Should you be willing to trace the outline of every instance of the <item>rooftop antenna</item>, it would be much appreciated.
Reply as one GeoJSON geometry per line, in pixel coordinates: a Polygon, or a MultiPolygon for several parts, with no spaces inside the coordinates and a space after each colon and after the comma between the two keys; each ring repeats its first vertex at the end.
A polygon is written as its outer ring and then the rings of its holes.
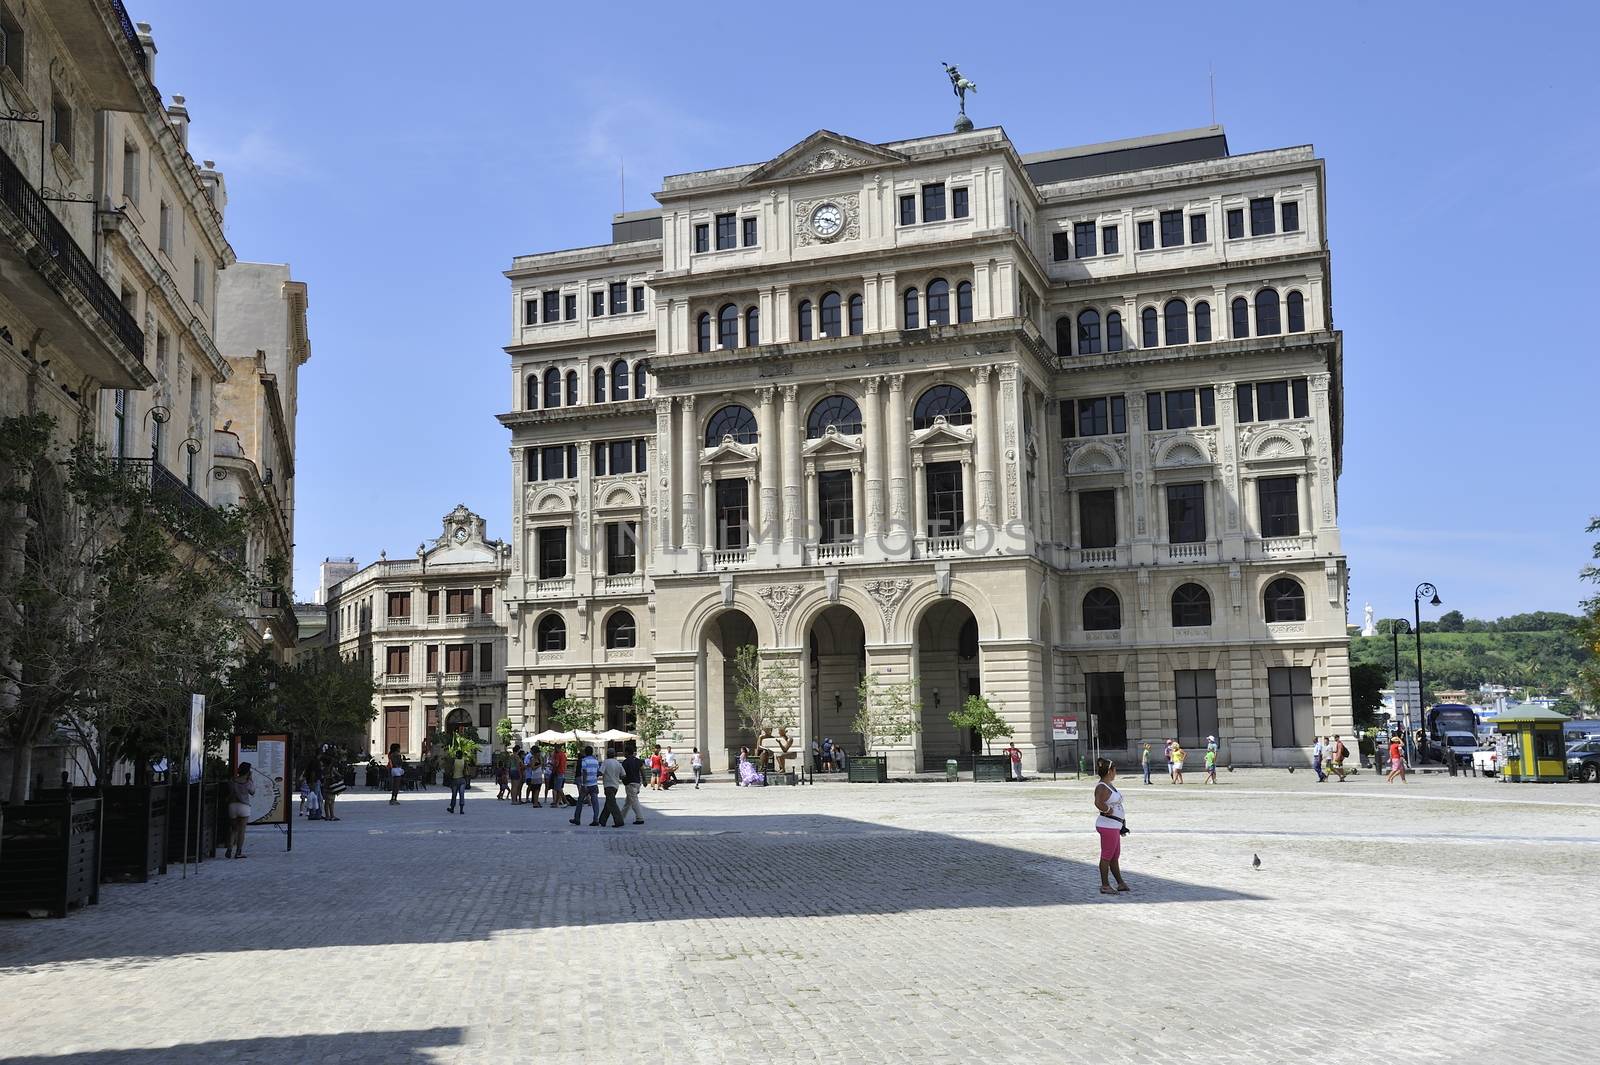
{"type": "Polygon", "coordinates": [[[1215,82],[1214,69],[1214,63],[1208,63],[1210,94],[1211,125],[1215,127],[1217,123],[1216,114],[1215,82]]]}

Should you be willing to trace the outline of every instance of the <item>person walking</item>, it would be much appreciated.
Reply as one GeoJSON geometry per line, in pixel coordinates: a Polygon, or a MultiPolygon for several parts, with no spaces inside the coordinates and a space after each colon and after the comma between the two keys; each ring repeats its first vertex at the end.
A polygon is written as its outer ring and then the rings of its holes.
{"type": "Polygon", "coordinates": [[[643,781],[644,763],[637,755],[636,744],[629,742],[625,748],[625,756],[622,760],[625,799],[622,811],[626,815],[631,808],[635,824],[643,824],[642,810],[639,801],[639,795],[643,781]]]}
{"type": "Polygon", "coordinates": [[[1202,783],[1217,784],[1216,769],[1217,750],[1214,744],[1207,746],[1204,757],[1205,776],[1202,783]]]}
{"type": "Polygon", "coordinates": [[[303,808],[308,820],[322,820],[322,801],[320,767],[316,761],[311,761],[304,770],[302,783],[303,795],[303,808]]]}
{"type": "Polygon", "coordinates": [[[834,744],[831,737],[825,737],[822,742],[821,749],[821,764],[823,772],[832,772],[835,762],[835,753],[834,744]]]}
{"type": "Polygon", "coordinates": [[[345,788],[344,777],[344,767],[333,753],[323,757],[321,781],[322,803],[322,816],[325,821],[337,821],[341,819],[334,814],[335,801],[345,788]]]}
{"type": "Polygon", "coordinates": [[[693,778],[695,790],[699,790],[701,785],[704,766],[703,765],[703,759],[698,747],[692,748],[691,759],[691,770],[693,778]]]}
{"type": "Polygon", "coordinates": [[[1388,750],[1390,767],[1385,779],[1390,782],[1397,778],[1403,783],[1407,782],[1407,772],[1400,738],[1397,734],[1391,737],[1388,750]]]}
{"type": "Polygon", "coordinates": [[[1169,774],[1169,782],[1175,782],[1175,776],[1172,757],[1173,751],[1176,746],[1175,741],[1169,738],[1166,742],[1165,747],[1165,759],[1169,774]]]}
{"type": "Polygon", "coordinates": [[[521,745],[516,745],[513,750],[511,763],[508,767],[508,785],[513,806],[522,804],[522,794],[525,780],[524,771],[524,753],[521,745]]]}
{"type": "Polygon", "coordinates": [[[539,796],[544,789],[546,774],[546,763],[536,743],[530,749],[525,760],[525,781],[527,785],[529,797],[528,802],[534,807],[542,807],[539,796]]]}
{"type": "Polygon", "coordinates": [[[1127,834],[1123,797],[1115,785],[1116,768],[1109,758],[1096,759],[1095,770],[1099,780],[1094,791],[1093,800],[1097,813],[1095,827],[1100,839],[1100,854],[1099,869],[1101,894],[1114,894],[1131,890],[1124,880],[1120,870],[1121,837],[1127,834]],[[1111,888],[1111,878],[1115,879],[1117,887],[1111,888]]]}
{"type": "Polygon", "coordinates": [[[468,783],[467,772],[467,758],[463,755],[446,751],[444,762],[444,778],[450,790],[450,800],[446,811],[464,815],[466,792],[468,783]]]}
{"type": "Polygon", "coordinates": [[[567,801],[564,791],[567,773],[568,759],[566,748],[564,744],[557,744],[552,755],[552,806],[559,807],[565,805],[567,801]]]}
{"type": "Polygon", "coordinates": [[[1011,780],[1020,782],[1022,778],[1022,754],[1013,741],[1008,744],[1005,752],[1007,756],[1011,780]]]}
{"type": "Polygon", "coordinates": [[[650,786],[652,790],[660,790],[662,786],[662,771],[663,761],[659,746],[655,746],[646,762],[651,776],[650,786]]]}
{"type": "Polygon", "coordinates": [[[1321,736],[1316,736],[1312,751],[1312,760],[1314,772],[1320,782],[1325,782],[1327,777],[1323,767],[1325,752],[1325,747],[1321,736]]]}
{"type": "Polygon", "coordinates": [[[245,831],[252,809],[251,802],[255,793],[255,786],[250,762],[240,762],[234,777],[229,783],[228,805],[227,810],[230,826],[229,834],[225,849],[225,858],[242,858],[246,856],[243,849],[245,831]]]}
{"type": "Polygon", "coordinates": [[[399,801],[398,796],[405,770],[404,763],[404,758],[401,752],[400,746],[397,742],[390,744],[388,752],[388,763],[390,779],[390,805],[398,805],[399,801]]]}
{"type": "Polygon", "coordinates": [[[814,736],[810,743],[813,772],[821,772],[822,768],[822,749],[820,741],[814,736]]]}
{"type": "Polygon", "coordinates": [[[577,768],[578,800],[575,806],[575,811],[570,823],[576,826],[580,824],[585,802],[591,807],[591,818],[589,828],[597,825],[600,811],[599,790],[599,760],[594,756],[593,746],[585,746],[577,768]]]}
{"type": "Polygon", "coordinates": [[[498,789],[496,797],[497,801],[507,799],[509,792],[509,777],[507,765],[503,757],[498,757],[496,761],[495,777],[498,789]]]}
{"type": "Polygon", "coordinates": [[[1346,779],[1347,771],[1344,766],[1344,762],[1348,755],[1348,751],[1340,736],[1336,734],[1332,738],[1331,742],[1332,758],[1332,770],[1342,783],[1346,779]]]}
{"type": "Polygon", "coordinates": [[[621,761],[617,759],[614,748],[607,747],[606,757],[601,763],[599,769],[601,786],[604,793],[604,806],[597,820],[599,824],[604,825],[610,822],[613,827],[622,827],[624,822],[622,810],[617,803],[617,792],[624,784],[625,770],[621,761]]]}
{"type": "Polygon", "coordinates": [[[1142,743],[1140,759],[1144,786],[1152,784],[1151,775],[1151,747],[1150,742],[1146,741],[1142,743]]]}
{"type": "Polygon", "coordinates": [[[1174,743],[1171,755],[1171,768],[1172,782],[1181,785],[1183,781],[1183,770],[1186,754],[1181,745],[1181,740],[1174,743]]]}

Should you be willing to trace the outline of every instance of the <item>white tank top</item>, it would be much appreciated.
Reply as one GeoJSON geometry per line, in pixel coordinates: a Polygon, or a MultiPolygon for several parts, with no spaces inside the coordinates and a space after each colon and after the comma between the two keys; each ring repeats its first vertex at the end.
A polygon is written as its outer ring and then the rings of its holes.
{"type": "MultiPolygon", "coordinates": [[[[1125,817],[1121,792],[1113,785],[1106,782],[1105,786],[1109,789],[1106,805],[1110,814],[1118,818],[1125,817]]],[[[1114,820],[1104,814],[1098,814],[1095,821],[1095,827],[1117,829],[1124,827],[1122,821],[1114,820]]]]}

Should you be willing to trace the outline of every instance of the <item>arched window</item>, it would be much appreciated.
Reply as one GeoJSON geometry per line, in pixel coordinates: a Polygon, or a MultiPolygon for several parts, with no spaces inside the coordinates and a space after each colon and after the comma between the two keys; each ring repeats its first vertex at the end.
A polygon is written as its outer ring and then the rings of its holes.
{"type": "Polygon", "coordinates": [[[709,312],[702,312],[697,319],[697,352],[709,352],[711,348],[711,317],[709,312]]]}
{"type": "Polygon", "coordinates": [[[1208,342],[1212,340],[1210,308],[1207,301],[1198,301],[1194,307],[1194,340],[1198,343],[1208,342]]]}
{"type": "Polygon", "coordinates": [[[593,371],[593,386],[592,403],[604,403],[606,399],[606,370],[601,366],[593,371]]]}
{"type": "Polygon", "coordinates": [[[927,317],[929,326],[949,324],[949,283],[941,278],[936,278],[929,282],[927,289],[927,317]]]}
{"type": "Polygon", "coordinates": [[[738,334],[739,312],[734,304],[729,303],[722,306],[718,313],[718,347],[725,349],[732,349],[738,347],[738,334]]]}
{"type": "Polygon", "coordinates": [[[842,395],[831,395],[818,402],[812,409],[807,422],[807,439],[819,439],[831,428],[842,434],[859,434],[862,430],[861,410],[853,399],[842,395]]]}
{"type": "Polygon", "coordinates": [[[1082,603],[1082,616],[1084,631],[1100,631],[1117,630],[1122,627],[1120,601],[1115,592],[1108,588],[1101,587],[1090,590],[1085,596],[1082,603]]]}
{"type": "Polygon", "coordinates": [[[1302,293],[1298,291],[1291,291],[1286,298],[1287,308],[1288,331],[1292,333],[1305,331],[1304,301],[1302,293]]]}
{"type": "Polygon", "coordinates": [[[798,331],[797,336],[799,341],[809,341],[813,338],[812,329],[812,303],[808,300],[802,300],[799,304],[797,309],[798,325],[798,331]]]}
{"type": "Polygon", "coordinates": [[[914,408],[914,427],[919,430],[931,427],[937,417],[944,417],[949,424],[970,424],[972,419],[971,406],[966,393],[956,386],[943,384],[933,386],[920,396],[914,408]]]}
{"type": "Polygon", "coordinates": [[[1297,580],[1286,577],[1282,577],[1270,582],[1265,589],[1264,598],[1264,609],[1266,621],[1270,623],[1304,621],[1306,616],[1304,590],[1297,580]]]}
{"type": "Polygon", "coordinates": [[[864,300],[862,294],[852,294],[848,301],[848,333],[853,336],[862,335],[864,331],[864,300]]]}
{"type": "Polygon", "coordinates": [[[819,325],[820,336],[828,337],[838,337],[842,335],[842,303],[840,295],[836,292],[828,292],[823,295],[819,303],[820,320],[819,325]]]}
{"type": "Polygon", "coordinates": [[[920,328],[920,320],[918,298],[918,291],[915,287],[906,289],[903,298],[903,328],[910,330],[920,328]]]}
{"type": "Polygon", "coordinates": [[[1145,348],[1154,348],[1159,346],[1158,314],[1154,307],[1145,307],[1141,313],[1141,320],[1142,336],[1141,345],[1145,348]]]}
{"type": "Polygon", "coordinates": [[[632,648],[636,646],[636,628],[634,619],[631,613],[625,610],[617,610],[608,616],[605,625],[605,637],[606,647],[614,649],[625,648],[632,648]]]}
{"type": "Polygon", "coordinates": [[[1100,319],[1098,311],[1091,309],[1079,313],[1077,321],[1077,349],[1079,354],[1096,354],[1101,352],[1100,319]]]}
{"type": "Polygon", "coordinates": [[[1122,321],[1119,311],[1110,311],[1106,317],[1106,351],[1111,352],[1123,351],[1124,345],[1122,321]]]}
{"type": "Polygon", "coordinates": [[[1073,326],[1071,317],[1064,315],[1056,319],[1056,347],[1058,356],[1068,356],[1072,354],[1072,344],[1073,326]]]}
{"type": "Polygon", "coordinates": [[[634,381],[634,399],[647,399],[648,388],[646,364],[642,361],[635,364],[633,373],[634,381]]]}
{"type": "Polygon", "coordinates": [[[565,400],[566,405],[571,406],[576,405],[579,400],[579,377],[577,371],[571,369],[566,373],[565,384],[566,395],[565,400]]]}
{"type": "Polygon", "coordinates": [[[622,360],[618,360],[611,365],[611,398],[620,402],[629,398],[630,371],[627,363],[622,360]]]}
{"type": "Polygon", "coordinates": [[[566,649],[566,628],[561,615],[549,614],[540,620],[537,627],[537,650],[542,652],[551,651],[562,651],[566,649]]]}
{"type": "Polygon", "coordinates": [[[1261,336],[1277,335],[1281,332],[1280,303],[1277,291],[1271,288],[1264,288],[1255,295],[1256,325],[1256,335],[1261,336]]]}
{"type": "Polygon", "coordinates": [[[1188,344],[1187,304],[1181,299],[1174,299],[1167,302],[1164,308],[1165,341],[1166,345],[1188,344]]]}
{"type": "Polygon", "coordinates": [[[525,409],[532,410],[538,409],[540,396],[540,376],[535,373],[528,376],[525,383],[525,395],[524,399],[525,409]]]}
{"type": "Polygon", "coordinates": [[[731,404],[717,410],[707,424],[705,442],[707,447],[715,447],[723,441],[724,437],[731,436],[735,441],[745,444],[755,443],[758,438],[757,422],[754,415],[745,405],[731,404]]]}
{"type": "Polygon", "coordinates": [[[545,372],[543,383],[543,406],[547,408],[559,407],[561,403],[561,376],[560,371],[552,367],[545,372]]]}
{"type": "Polygon", "coordinates": [[[1194,583],[1187,583],[1178,587],[1172,595],[1171,608],[1172,623],[1174,627],[1197,627],[1210,626],[1212,622],[1211,594],[1202,586],[1194,583]]]}
{"type": "Polygon", "coordinates": [[[1241,339],[1250,337],[1248,301],[1242,297],[1236,297],[1231,304],[1231,339],[1241,339]]]}
{"type": "Polygon", "coordinates": [[[760,313],[758,307],[752,306],[745,313],[746,339],[746,347],[760,346],[760,313]]]}
{"type": "Polygon", "coordinates": [[[971,323],[973,319],[973,288],[971,282],[963,281],[958,284],[956,289],[957,297],[957,323],[971,323]]]}

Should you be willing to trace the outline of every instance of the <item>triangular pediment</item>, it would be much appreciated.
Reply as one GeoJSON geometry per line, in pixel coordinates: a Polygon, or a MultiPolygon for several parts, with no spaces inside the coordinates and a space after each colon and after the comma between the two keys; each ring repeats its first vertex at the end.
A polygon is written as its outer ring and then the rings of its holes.
{"type": "Polygon", "coordinates": [[[709,463],[724,459],[735,461],[750,461],[756,458],[756,450],[754,446],[741,444],[730,435],[724,437],[719,444],[703,453],[702,458],[702,463],[709,463]]]}
{"type": "Polygon", "coordinates": [[[831,427],[822,437],[807,441],[804,447],[804,454],[811,457],[833,454],[841,454],[852,455],[860,453],[863,449],[862,445],[853,438],[839,433],[831,427]]]}
{"type": "Polygon", "coordinates": [[[825,175],[841,171],[903,163],[908,161],[903,154],[827,130],[819,130],[747,175],[743,183],[750,185],[771,181],[825,175]]]}
{"type": "Polygon", "coordinates": [[[972,442],[973,434],[969,428],[958,427],[948,423],[943,416],[935,417],[934,423],[926,429],[914,433],[911,442],[912,446],[923,446],[945,442],[966,444],[972,442]]]}

